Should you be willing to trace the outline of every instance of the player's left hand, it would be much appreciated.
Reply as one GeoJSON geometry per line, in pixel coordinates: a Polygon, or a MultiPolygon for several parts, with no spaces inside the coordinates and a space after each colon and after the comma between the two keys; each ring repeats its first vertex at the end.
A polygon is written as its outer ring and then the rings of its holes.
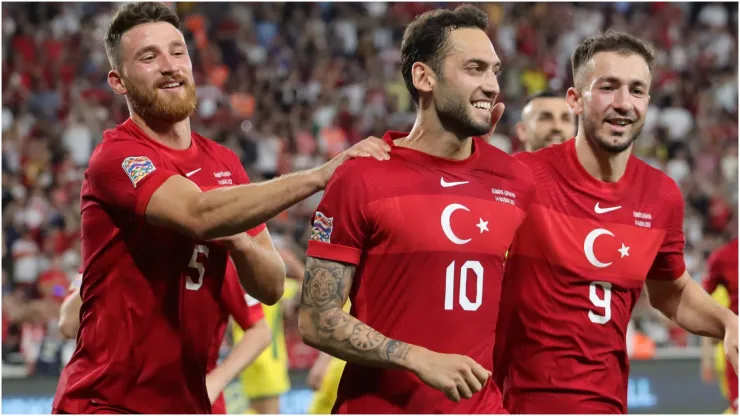
{"type": "Polygon", "coordinates": [[[725,328],[724,349],[727,359],[733,367],[737,374],[738,368],[738,336],[737,319],[735,319],[733,324],[727,325],[725,328]]]}
{"type": "Polygon", "coordinates": [[[211,374],[207,374],[206,379],[206,383],[207,391],[210,403],[213,405],[224,388],[219,380],[211,374]]]}

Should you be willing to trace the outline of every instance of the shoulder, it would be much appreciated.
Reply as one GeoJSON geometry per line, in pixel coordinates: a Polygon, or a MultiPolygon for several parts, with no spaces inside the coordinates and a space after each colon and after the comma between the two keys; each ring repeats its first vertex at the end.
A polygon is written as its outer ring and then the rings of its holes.
{"type": "Polygon", "coordinates": [[[123,124],[112,129],[106,130],[103,134],[103,139],[99,145],[93,151],[89,162],[88,169],[104,168],[109,166],[112,163],[146,163],[147,161],[153,163],[157,161],[159,156],[156,148],[146,141],[131,134],[123,124]]]}
{"type": "Polygon", "coordinates": [[[390,163],[393,163],[393,158],[391,155],[391,160],[385,161],[380,161],[372,157],[362,157],[350,159],[344,162],[336,169],[328,184],[339,181],[343,183],[364,183],[365,180],[379,175],[383,178],[387,176],[387,168],[390,163]]]}
{"type": "Polygon", "coordinates": [[[500,174],[507,176],[512,176],[526,185],[534,185],[534,176],[530,167],[514,155],[511,155],[482,140],[477,140],[475,145],[480,145],[479,150],[481,151],[480,158],[482,162],[487,168],[496,170],[500,174]]]}
{"type": "Polygon", "coordinates": [[[657,195],[662,203],[667,204],[683,204],[683,196],[679,186],[672,178],[660,170],[651,166],[632,154],[631,163],[636,163],[635,181],[639,183],[634,184],[645,188],[649,191],[657,191],[657,195]]]}

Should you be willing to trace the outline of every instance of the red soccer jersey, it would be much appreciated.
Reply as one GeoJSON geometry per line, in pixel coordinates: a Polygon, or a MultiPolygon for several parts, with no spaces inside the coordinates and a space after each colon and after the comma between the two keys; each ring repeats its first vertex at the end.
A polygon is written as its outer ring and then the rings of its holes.
{"type": "Polygon", "coordinates": [[[703,281],[705,289],[710,293],[714,292],[718,286],[725,286],[729,293],[730,301],[730,308],[736,315],[738,312],[738,239],[737,237],[715,251],[710,257],[708,261],[708,272],[703,281]]]}
{"type": "Polygon", "coordinates": [[[87,413],[110,410],[120,412],[157,413],[207,413],[211,411],[205,385],[206,364],[221,312],[220,301],[228,253],[221,244],[203,241],[195,241],[179,233],[149,224],[143,217],[150,197],[165,180],[174,175],[185,176],[202,188],[248,183],[247,175],[235,154],[227,148],[193,133],[191,145],[187,150],[173,150],[150,139],[129,119],[114,129],[106,131],[102,143],[93,151],[81,190],[82,232],[82,252],[85,271],[81,289],[82,303],[77,349],[61,375],[53,405],[55,410],[70,413],[87,413]]]}
{"type": "Polygon", "coordinates": [[[668,176],[631,156],[624,176],[616,183],[601,182],[589,175],[577,159],[574,139],[565,143],[532,153],[520,153],[516,158],[532,168],[537,185],[537,191],[529,214],[517,233],[506,264],[496,354],[497,384],[503,382],[504,401],[508,411],[515,413],[601,413],[626,412],[629,363],[626,347],[626,331],[632,310],[647,279],[676,279],[684,273],[682,224],[684,203],[679,188],[668,176]]]}
{"type": "MultiPolygon", "coordinates": [[[[338,168],[328,185],[314,218],[313,233],[307,251],[308,256],[357,265],[350,297],[352,304],[351,314],[386,336],[439,352],[467,355],[491,371],[504,256],[525,213],[534,189],[531,171],[509,156],[475,137],[473,155],[462,161],[447,160],[406,148],[392,146],[391,160],[358,159],[346,162],[338,168]]],[[[501,409],[501,394],[492,381],[471,399],[453,403],[440,392],[424,384],[410,372],[374,368],[348,363],[343,373],[334,409],[338,413],[492,413],[501,409]]],[[[390,132],[383,137],[389,143],[407,134],[390,132]]]]}
{"type": "MultiPolygon", "coordinates": [[[[264,318],[264,313],[260,302],[248,296],[241,286],[236,269],[233,263],[229,261],[227,267],[226,274],[221,295],[221,313],[209,356],[206,373],[207,374],[217,367],[220,349],[228,324],[229,316],[232,316],[238,325],[245,331],[264,318]]],[[[222,392],[212,406],[212,414],[226,414],[226,408],[224,396],[222,392]]]]}

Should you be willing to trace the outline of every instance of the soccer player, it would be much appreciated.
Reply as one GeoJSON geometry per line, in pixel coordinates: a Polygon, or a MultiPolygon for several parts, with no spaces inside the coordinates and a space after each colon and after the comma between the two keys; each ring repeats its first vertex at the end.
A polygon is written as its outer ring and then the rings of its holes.
{"type": "Polygon", "coordinates": [[[242,285],[254,298],[271,305],[282,296],[285,268],[265,228],[254,237],[245,233],[302,199],[322,189],[337,166],[352,156],[371,156],[384,160],[388,146],[379,141],[364,141],[317,168],[285,176],[259,184],[251,184],[239,160],[232,151],[191,131],[189,118],[197,104],[190,57],[176,16],[164,3],[127,3],[117,11],[107,31],[105,45],[111,68],[107,81],[115,93],[126,96],[131,118],[105,133],[101,144],[93,151],[81,190],[82,250],[85,270],[81,291],[82,300],[77,349],[60,377],[52,411],[60,413],[124,412],[137,413],[209,413],[211,408],[206,387],[207,361],[221,311],[219,301],[229,255],[234,262],[242,285]]]}
{"type": "Polygon", "coordinates": [[[575,136],[576,130],[575,117],[564,97],[549,91],[545,91],[530,97],[522,111],[521,120],[516,126],[516,133],[526,152],[532,152],[542,148],[561,143],[575,136]]]}
{"type": "MultiPolygon", "coordinates": [[[[255,360],[258,355],[270,344],[271,332],[265,320],[261,304],[246,294],[241,286],[233,263],[229,260],[220,298],[221,313],[218,319],[218,324],[208,358],[206,382],[208,396],[212,405],[212,414],[226,414],[226,407],[222,391],[236,375],[255,360]],[[229,315],[233,317],[242,330],[242,334],[223,363],[218,365],[219,352],[228,324],[229,315]]],[[[70,291],[61,308],[59,324],[65,338],[74,338],[79,328],[79,315],[82,302],[80,292],[83,272],[79,272],[70,286],[70,291]]],[[[256,233],[261,232],[264,226],[253,231],[256,233]]]]}
{"type": "MultiPolygon", "coordinates": [[[[729,308],[733,313],[738,314],[738,238],[734,237],[729,243],[722,246],[711,255],[708,261],[708,272],[703,281],[704,286],[708,293],[714,293],[719,289],[723,287],[728,295],[729,308]]],[[[726,396],[730,404],[730,411],[736,414],[738,410],[738,378],[735,369],[728,360],[723,366],[727,392],[726,396]]],[[[704,353],[702,359],[704,368],[708,368],[711,373],[713,339],[703,338],[703,345],[704,353]]]]}
{"type": "Polygon", "coordinates": [[[534,188],[531,170],[477,136],[488,134],[504,112],[504,104],[493,105],[500,91],[497,79],[501,64],[487,35],[487,15],[471,5],[451,10],[436,10],[419,15],[405,30],[402,45],[402,71],[407,87],[417,107],[417,119],[410,133],[387,132],[383,138],[392,148],[390,160],[379,163],[353,159],[335,172],[315,213],[299,312],[299,327],[305,343],[346,361],[333,411],[337,413],[494,413],[500,410],[501,395],[490,377],[504,255],[524,215],[534,188]],[[352,303],[350,315],[341,309],[348,297],[352,303]]]}
{"type": "Polygon", "coordinates": [[[684,202],[678,186],[666,175],[631,155],[632,144],[643,128],[652,78],[653,52],[649,46],[630,35],[610,31],[584,40],[572,55],[574,86],[567,91],[567,101],[580,120],[576,139],[532,153],[520,153],[515,157],[533,169],[537,186],[535,199],[515,239],[507,259],[496,348],[496,382],[502,384],[506,409],[513,413],[626,413],[629,363],[625,339],[630,314],[645,284],[651,305],[691,333],[724,340],[728,357],[734,368],[737,363],[737,315],[717,304],[687,273],[683,258],[684,238],[682,232],[684,202]]]}

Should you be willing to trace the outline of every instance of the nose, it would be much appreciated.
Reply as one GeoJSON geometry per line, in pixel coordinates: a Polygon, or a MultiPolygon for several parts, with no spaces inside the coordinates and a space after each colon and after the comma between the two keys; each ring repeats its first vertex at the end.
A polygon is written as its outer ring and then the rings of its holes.
{"type": "Polygon", "coordinates": [[[164,75],[172,75],[178,72],[177,64],[176,63],[176,59],[168,54],[163,54],[161,60],[160,72],[164,75]]]}
{"type": "Polygon", "coordinates": [[[631,101],[631,95],[629,90],[629,86],[623,86],[617,90],[614,96],[613,105],[614,109],[620,112],[624,113],[629,112],[633,109],[633,105],[631,101]]]}
{"type": "Polygon", "coordinates": [[[500,88],[497,77],[493,71],[488,71],[481,88],[484,93],[491,98],[494,98],[498,96],[500,92],[500,88]]]}

